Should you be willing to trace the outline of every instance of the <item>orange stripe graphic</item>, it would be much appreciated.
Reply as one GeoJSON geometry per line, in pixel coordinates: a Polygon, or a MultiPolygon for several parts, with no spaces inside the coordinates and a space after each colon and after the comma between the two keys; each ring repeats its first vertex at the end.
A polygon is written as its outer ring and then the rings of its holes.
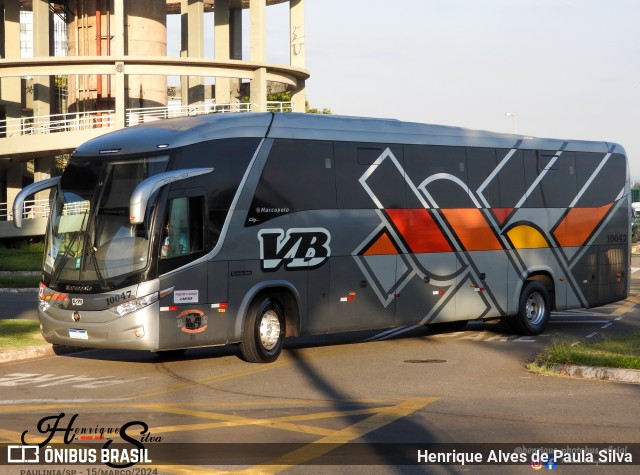
{"type": "Polygon", "coordinates": [[[491,210],[496,218],[498,219],[500,224],[503,224],[512,212],[514,208],[491,208],[491,210]]]}
{"type": "Polygon", "coordinates": [[[394,224],[401,234],[413,253],[452,252],[451,247],[434,221],[430,213],[425,209],[388,209],[387,212],[394,224]]]}
{"type": "Polygon", "coordinates": [[[374,255],[393,255],[398,254],[398,252],[387,234],[385,233],[378,238],[367,250],[364,254],[365,256],[374,255]]]}
{"type": "Polygon", "coordinates": [[[611,203],[598,208],[572,208],[560,223],[553,233],[561,247],[577,247],[583,245],[594,230],[600,223],[613,204],[611,203]]]}
{"type": "Polygon", "coordinates": [[[475,208],[468,209],[441,209],[442,212],[460,240],[464,248],[469,251],[492,250],[499,250],[503,249],[500,243],[492,231],[480,210],[475,208]]]}

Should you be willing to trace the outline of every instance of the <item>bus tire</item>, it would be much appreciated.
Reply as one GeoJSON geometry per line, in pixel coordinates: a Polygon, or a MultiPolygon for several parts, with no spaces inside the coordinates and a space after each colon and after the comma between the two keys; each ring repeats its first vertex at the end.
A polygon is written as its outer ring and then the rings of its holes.
{"type": "Polygon", "coordinates": [[[528,281],[521,292],[518,315],[509,319],[509,325],[514,333],[525,335],[539,335],[546,327],[549,321],[551,308],[549,291],[543,284],[537,281],[528,281]]]}
{"type": "Polygon", "coordinates": [[[257,301],[252,304],[245,319],[243,335],[240,346],[242,356],[245,361],[256,363],[269,363],[275,361],[280,354],[283,347],[284,337],[286,328],[284,313],[281,307],[274,299],[268,297],[257,301]]]}

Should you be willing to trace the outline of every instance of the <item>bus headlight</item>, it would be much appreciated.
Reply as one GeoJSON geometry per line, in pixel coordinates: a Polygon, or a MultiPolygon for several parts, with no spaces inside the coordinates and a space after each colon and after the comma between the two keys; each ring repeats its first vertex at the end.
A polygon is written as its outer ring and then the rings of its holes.
{"type": "Polygon", "coordinates": [[[111,308],[110,310],[114,313],[120,316],[124,316],[128,314],[141,309],[152,304],[158,300],[158,294],[156,291],[155,293],[139,298],[126,302],[111,308]]]}

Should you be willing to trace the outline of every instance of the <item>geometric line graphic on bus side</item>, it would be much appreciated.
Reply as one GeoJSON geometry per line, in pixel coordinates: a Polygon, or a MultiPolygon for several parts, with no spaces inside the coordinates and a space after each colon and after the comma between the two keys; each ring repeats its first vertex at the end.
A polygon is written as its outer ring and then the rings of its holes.
{"type": "MultiPolygon", "coordinates": [[[[549,250],[545,258],[555,262],[557,269],[569,279],[569,286],[579,300],[583,301],[584,297],[571,271],[570,259],[566,255],[564,247],[582,247],[599,231],[614,203],[596,208],[575,208],[548,210],[527,209],[524,205],[562,154],[564,146],[555,155],[550,163],[544,167],[514,207],[491,208],[483,194],[484,189],[496,179],[501,169],[506,166],[517,150],[517,146],[508,152],[478,190],[472,190],[458,177],[445,173],[436,173],[427,177],[414,177],[421,181],[417,187],[388,147],[358,180],[379,210],[381,225],[388,230],[373,243],[369,238],[353,253],[362,255],[365,247],[370,253],[383,251],[404,253],[414,271],[413,275],[432,278],[443,285],[446,278],[432,275],[419,262],[418,256],[427,253],[453,253],[457,257],[459,266],[456,274],[460,280],[467,274],[472,286],[483,287],[479,263],[474,262],[474,251],[503,251],[518,275],[526,276],[540,254],[520,253],[526,250],[549,250]],[[399,209],[385,206],[368,181],[387,159],[396,173],[405,179],[407,192],[412,192],[425,209],[399,209]],[[430,190],[439,183],[459,186],[461,194],[469,195],[471,208],[440,208],[430,190]],[[539,227],[537,215],[548,226],[539,227]]],[[[486,288],[487,295],[482,296],[488,306],[493,306],[502,312],[490,289],[486,288]]],[[[387,275],[384,280],[378,277],[379,282],[387,282],[379,288],[388,290],[393,279],[387,275]]],[[[574,199],[575,203],[588,187],[588,182],[574,199]]],[[[366,274],[375,273],[370,265],[366,274]]],[[[385,305],[390,300],[384,297],[385,305]]],[[[447,293],[457,290],[449,288],[447,293]]],[[[390,171],[388,164],[384,170],[390,171]]]]}
{"type": "Polygon", "coordinates": [[[400,292],[413,276],[415,272],[412,267],[405,254],[397,254],[363,255],[353,256],[358,266],[378,298],[385,308],[396,298],[396,294],[400,292]]]}

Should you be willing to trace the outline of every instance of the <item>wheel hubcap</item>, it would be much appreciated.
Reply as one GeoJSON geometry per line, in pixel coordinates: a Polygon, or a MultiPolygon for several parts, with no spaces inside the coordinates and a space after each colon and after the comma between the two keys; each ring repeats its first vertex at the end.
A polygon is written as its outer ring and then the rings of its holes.
{"type": "Polygon", "coordinates": [[[544,318],[545,312],[545,305],[543,297],[540,293],[534,292],[528,298],[526,304],[526,315],[528,320],[530,324],[535,325],[539,324],[544,318]]]}
{"type": "Polygon", "coordinates": [[[280,338],[281,325],[277,314],[272,309],[263,314],[260,324],[260,338],[262,346],[267,350],[273,349],[277,344],[280,338]]]}

